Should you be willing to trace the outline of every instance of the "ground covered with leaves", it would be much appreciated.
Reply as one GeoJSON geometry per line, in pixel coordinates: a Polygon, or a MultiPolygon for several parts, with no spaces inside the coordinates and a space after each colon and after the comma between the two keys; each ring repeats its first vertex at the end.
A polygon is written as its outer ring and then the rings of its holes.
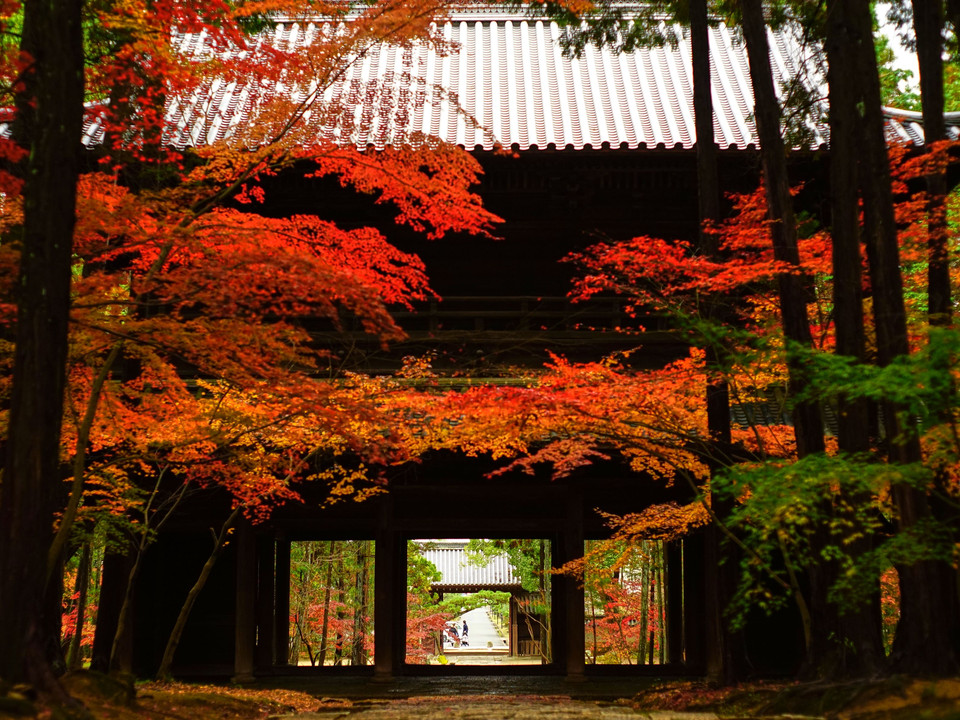
{"type": "Polygon", "coordinates": [[[711,719],[820,718],[827,720],[960,720],[960,678],[929,680],[900,677],[841,683],[753,683],[732,687],[716,687],[696,680],[658,683],[631,697],[593,697],[586,683],[583,692],[570,686],[571,695],[489,694],[478,695],[453,692],[429,697],[371,690],[371,698],[339,697],[312,690],[306,683],[296,688],[173,683],[146,683],[133,686],[93,673],[80,672],[65,678],[65,687],[83,705],[73,710],[42,705],[26,688],[0,688],[0,718],[51,720],[93,719],[98,720],[293,720],[339,719],[353,716],[358,720],[476,720],[621,720],[628,717],[674,720],[681,718],[711,719]]]}
{"type": "Polygon", "coordinates": [[[730,687],[716,687],[703,682],[672,682],[653,687],[635,696],[631,704],[638,710],[653,711],[711,712],[722,718],[757,718],[800,717],[823,718],[827,720],[960,720],[960,678],[929,680],[896,676],[881,679],[831,683],[767,683],[759,682],[730,687]]]}

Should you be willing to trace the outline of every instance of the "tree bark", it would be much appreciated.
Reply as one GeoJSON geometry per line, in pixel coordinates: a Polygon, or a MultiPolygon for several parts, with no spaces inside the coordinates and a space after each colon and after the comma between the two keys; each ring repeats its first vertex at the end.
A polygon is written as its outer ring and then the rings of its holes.
{"type": "MultiPolygon", "coordinates": [[[[760,142],[764,182],[771,223],[770,228],[775,260],[799,267],[797,231],[786,163],[786,152],[780,132],[781,113],[777,99],[769,57],[769,47],[761,0],[741,0],[742,24],[755,100],[755,120],[760,142]]],[[[784,334],[787,342],[806,348],[813,347],[806,308],[807,294],[802,278],[797,273],[781,273],[778,278],[780,308],[784,334]]],[[[814,403],[796,403],[793,417],[799,457],[823,451],[825,446],[819,407],[814,403]]],[[[791,395],[804,386],[803,368],[788,346],[787,359],[791,395]]]]}
{"type": "Polygon", "coordinates": [[[14,134],[29,150],[24,189],[24,218],[21,262],[17,288],[18,312],[8,435],[0,501],[0,657],[0,677],[9,682],[27,681],[63,696],[53,674],[62,669],[59,611],[54,614],[46,601],[51,578],[62,576],[62,557],[55,558],[54,567],[48,567],[47,556],[57,512],[63,508],[63,485],[59,461],[69,314],[72,250],[83,106],[83,73],[81,3],[69,0],[26,0],[23,5],[22,51],[31,60],[23,75],[25,90],[18,99],[14,134]]]}
{"type": "Polygon", "coordinates": [[[640,605],[640,629],[638,641],[638,648],[637,665],[644,665],[647,654],[647,648],[649,605],[648,604],[650,595],[648,589],[650,583],[649,579],[651,574],[651,564],[649,556],[645,550],[646,542],[642,542],[641,547],[641,551],[644,555],[644,560],[641,569],[640,586],[641,590],[640,605]]]}
{"type": "Polygon", "coordinates": [[[367,665],[367,653],[365,644],[367,629],[366,625],[367,579],[367,557],[365,541],[358,541],[356,549],[355,589],[354,608],[353,637],[351,660],[351,665],[356,666],[367,665]]]}
{"type": "Polygon", "coordinates": [[[126,585],[134,559],[132,553],[120,554],[105,550],[101,575],[99,604],[90,665],[91,670],[108,673],[110,664],[110,655],[119,624],[119,618],[126,592],[126,585]]]}
{"type": "Polygon", "coordinates": [[[331,597],[332,591],[333,565],[333,559],[335,547],[335,541],[331,540],[328,545],[328,551],[326,561],[326,569],[324,585],[323,610],[320,648],[318,652],[318,664],[324,667],[328,648],[328,636],[331,597]]]}
{"type": "MultiPolygon", "coordinates": [[[[913,0],[912,5],[920,80],[925,145],[929,146],[933,143],[947,138],[944,114],[945,104],[943,74],[943,33],[945,16],[943,2],[913,0]]],[[[928,320],[931,326],[949,326],[952,322],[952,293],[949,262],[949,231],[947,223],[947,183],[946,170],[926,175],[927,192],[928,302],[928,320]]],[[[948,496],[946,485],[950,482],[940,472],[936,480],[940,489],[932,500],[932,511],[938,517],[950,518],[954,514],[953,507],[938,498],[948,496]]],[[[954,639],[955,652],[960,654],[960,587],[951,594],[953,626],[948,631],[954,639]]],[[[947,3],[955,23],[958,19],[956,4],[947,3]]],[[[933,368],[945,374],[950,374],[950,367],[933,368]]],[[[946,412],[940,420],[949,422],[946,412]]],[[[955,33],[960,30],[955,24],[955,33]]],[[[955,577],[960,582],[960,574],[955,577]]]]}
{"type": "Polygon", "coordinates": [[[69,671],[80,669],[82,662],[82,654],[81,649],[85,618],[92,554],[91,541],[87,540],[82,546],[76,581],[76,592],[78,596],[76,621],[73,629],[66,660],[66,666],[69,671]]]}
{"type": "MultiPolygon", "coordinates": [[[[861,41],[855,45],[860,92],[861,124],[861,182],[863,193],[867,251],[872,292],[878,361],[882,366],[909,352],[909,348],[899,255],[876,59],[872,42],[861,41]]],[[[894,670],[906,673],[948,675],[957,672],[958,664],[950,633],[946,629],[952,627],[950,575],[940,562],[922,561],[899,567],[901,591],[901,613],[891,658],[894,670]]],[[[892,488],[899,531],[908,534],[931,518],[928,496],[920,489],[899,483],[892,488]]],[[[921,461],[920,446],[915,434],[908,432],[902,442],[900,416],[897,406],[887,403],[884,408],[884,426],[890,462],[907,464],[921,461]]],[[[871,37],[872,21],[868,6],[852,3],[848,19],[857,38],[871,37]]]]}
{"type": "MultiPolygon", "coordinates": [[[[912,0],[913,20],[917,46],[925,146],[946,138],[946,129],[944,116],[943,43],[944,8],[942,0],[912,0]]],[[[926,178],[928,198],[927,204],[928,252],[928,314],[931,325],[948,325],[952,312],[948,252],[948,232],[946,212],[947,179],[944,171],[930,174],[926,178]]]]}
{"type": "MultiPolygon", "coordinates": [[[[855,37],[846,15],[851,3],[833,2],[828,6],[826,44],[829,69],[831,159],[830,166],[831,227],[833,271],[833,309],[837,354],[865,360],[865,339],[863,306],[856,135],[858,131],[856,61],[853,46],[864,39],[855,37]]],[[[817,608],[826,608],[811,654],[818,664],[812,671],[822,677],[853,676],[872,676],[881,670],[885,662],[882,641],[878,578],[871,579],[877,586],[868,600],[844,612],[828,601],[828,594],[840,571],[837,561],[826,561],[812,568],[809,574],[811,595],[817,608]]],[[[848,400],[841,397],[838,402],[838,444],[841,451],[852,454],[863,453],[869,449],[869,407],[864,399],[848,400]]],[[[847,545],[847,552],[858,557],[872,548],[875,539],[866,535],[847,545]]],[[[868,502],[868,498],[849,497],[849,490],[841,487],[837,491],[855,505],[868,502]]],[[[834,516],[833,508],[826,502],[822,510],[826,518],[834,516]]],[[[824,528],[818,535],[820,542],[831,542],[828,533],[824,528]]]]}
{"type": "MultiPolygon", "coordinates": [[[[742,25],[755,101],[755,121],[761,148],[761,156],[774,256],[777,261],[794,266],[800,265],[796,225],[786,163],[786,151],[781,135],[781,114],[775,90],[772,70],[770,65],[767,32],[761,0],[741,0],[742,25]]],[[[802,277],[796,272],[778,275],[778,285],[781,320],[787,348],[788,390],[793,397],[805,386],[804,367],[791,347],[812,348],[812,340],[806,306],[807,294],[802,277]]],[[[798,457],[824,452],[825,446],[819,405],[813,402],[797,402],[792,412],[798,457]]],[[[811,654],[814,649],[808,641],[806,649],[808,664],[817,665],[811,654]]],[[[828,610],[822,607],[814,607],[811,614],[819,617],[828,610]]],[[[809,628],[804,636],[811,638],[816,634],[809,628]]]]}
{"type": "MultiPolygon", "coordinates": [[[[708,257],[719,259],[717,235],[707,230],[707,224],[720,220],[720,189],[714,128],[710,58],[708,11],[706,0],[690,0],[689,9],[693,79],[693,97],[696,134],[700,250],[708,257]]],[[[730,630],[723,617],[724,610],[731,603],[736,591],[738,561],[732,548],[722,546],[720,532],[712,525],[706,529],[707,561],[705,569],[707,586],[715,589],[706,598],[706,631],[711,640],[707,646],[707,673],[713,680],[732,685],[745,677],[747,664],[742,632],[730,630]]],[[[723,377],[715,377],[708,382],[706,390],[707,425],[711,447],[722,457],[731,446],[729,389],[723,377]]],[[[703,312],[706,322],[722,321],[724,313],[722,301],[713,298],[706,302],[703,312]]],[[[722,349],[711,343],[705,350],[708,367],[718,367],[722,359],[722,349]]],[[[711,501],[719,516],[725,516],[732,508],[727,502],[712,496],[711,501]]]]}
{"type": "Polygon", "coordinates": [[[664,545],[662,541],[656,541],[655,546],[658,560],[657,577],[657,588],[658,636],[658,658],[661,665],[665,664],[666,660],[666,613],[664,605],[665,571],[664,545]]]}

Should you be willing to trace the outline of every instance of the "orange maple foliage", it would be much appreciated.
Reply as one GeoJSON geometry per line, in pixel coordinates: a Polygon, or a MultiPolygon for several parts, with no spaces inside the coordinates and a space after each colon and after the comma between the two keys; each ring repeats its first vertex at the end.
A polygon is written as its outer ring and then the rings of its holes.
{"type": "MultiPolygon", "coordinates": [[[[524,387],[475,387],[439,399],[427,391],[420,407],[407,395],[402,411],[432,422],[429,433],[420,427],[411,442],[420,446],[448,448],[508,461],[504,468],[530,471],[543,462],[559,477],[593,462],[619,455],[645,481],[686,482],[706,495],[710,465],[731,466],[749,459],[778,458],[789,461],[797,456],[792,429],[783,419],[788,413],[783,345],[777,309],[775,276],[783,272],[800,272],[808,279],[811,292],[810,316],[817,350],[832,350],[831,289],[831,237],[823,230],[807,233],[800,243],[801,264],[798,269],[773,260],[763,189],[733,198],[733,216],[710,230],[718,235],[722,260],[699,255],[689,243],[642,237],[622,242],[601,243],[567,258],[583,271],[571,295],[579,300],[603,293],[621,295],[633,317],[643,317],[653,310],[665,310],[686,323],[692,344],[708,343],[710,336],[698,337],[697,316],[707,299],[728,304],[726,333],[716,333],[735,360],[725,367],[707,367],[702,349],[659,370],[635,370],[627,357],[592,363],[572,363],[558,357],[540,373],[530,372],[524,387]],[[709,378],[722,378],[747,419],[733,422],[731,449],[718,447],[707,438],[705,390],[709,378]],[[772,408],[774,395],[783,406],[772,408]]],[[[633,516],[608,519],[616,539],[673,539],[708,521],[708,507],[696,501],[688,506],[659,505],[633,516]]],[[[905,162],[903,149],[891,148],[891,161],[901,174],[899,210],[907,268],[912,258],[923,267],[926,229],[922,203],[909,194],[906,182],[923,174],[926,162],[945,162],[951,145],[942,145],[936,160],[923,156],[905,162]]],[[[836,452],[835,438],[827,438],[828,453],[836,452]]],[[[923,293],[923,285],[913,278],[917,293],[923,293]]],[[[417,375],[428,384],[428,371],[417,375]]],[[[566,568],[576,573],[583,563],[566,568]]]]}
{"type": "MultiPolygon", "coordinates": [[[[144,503],[155,477],[177,478],[187,487],[219,486],[253,519],[263,518],[273,505],[296,498],[296,482],[325,481],[333,498],[364,497],[377,488],[378,467],[411,457],[380,404],[389,382],[337,373],[335,355],[309,332],[321,320],[337,331],[346,317],[385,344],[404,336],[389,311],[433,296],[420,259],[396,249],[373,227],[342,228],[317,216],[268,217],[260,207],[269,202],[260,180],[280,172],[333,177],[395,210],[396,221],[437,239],[451,232],[489,233],[497,218],[484,209],[472,188],[481,173],[478,163],[462,149],[404,131],[403,112],[427,97],[402,97],[404,84],[373,77],[344,84],[348,69],[391,45],[409,49],[418,43],[442,47],[434,20],[454,3],[436,0],[388,0],[359,4],[276,0],[240,3],[127,0],[91,7],[89,46],[87,125],[101,169],[82,176],[78,190],[69,390],[62,444],[64,461],[77,463],[75,495],[86,487],[85,506],[117,517],[144,503]],[[244,121],[221,133],[214,103],[218,90],[231,82],[244,89],[244,121]],[[280,43],[271,32],[274,21],[304,23],[299,42],[280,43]],[[186,107],[203,108],[190,128],[169,126],[169,118],[186,107]]],[[[13,230],[21,221],[17,181],[1,176],[0,230],[13,230]]],[[[15,246],[0,245],[1,296],[9,297],[17,262],[15,246]]],[[[6,63],[1,90],[11,90],[20,71],[6,63]]],[[[0,322],[9,331],[15,319],[12,305],[0,305],[0,322]]],[[[17,147],[3,139],[0,156],[15,160],[17,147]]]]}

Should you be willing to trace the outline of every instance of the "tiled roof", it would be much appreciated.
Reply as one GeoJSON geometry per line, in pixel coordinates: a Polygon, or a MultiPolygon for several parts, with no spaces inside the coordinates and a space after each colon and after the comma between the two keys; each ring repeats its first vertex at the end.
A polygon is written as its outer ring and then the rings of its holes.
{"type": "Polygon", "coordinates": [[[435,544],[422,552],[423,557],[433,563],[441,573],[442,577],[440,581],[433,583],[434,589],[440,590],[467,587],[475,589],[488,589],[510,587],[519,587],[521,583],[506,555],[499,555],[489,559],[485,567],[469,563],[463,543],[443,542],[435,544]]]}
{"type": "MultiPolygon", "coordinates": [[[[887,119],[887,136],[890,141],[911,144],[923,144],[924,137],[921,113],[885,107],[884,112],[887,119]]],[[[945,113],[948,137],[953,140],[960,140],[960,112],[945,113]]]]}
{"type": "MultiPolygon", "coordinates": [[[[624,53],[588,46],[581,58],[564,57],[558,41],[563,30],[553,21],[516,19],[461,19],[444,23],[443,34],[456,48],[445,56],[426,46],[407,48],[383,45],[356,62],[326,96],[332,103],[375,75],[414,88],[410,108],[391,107],[391,112],[406,125],[391,132],[423,133],[468,148],[493,149],[497,144],[518,149],[626,147],[692,147],[695,142],[689,43],[624,53]],[[436,91],[440,88],[459,99],[460,110],[436,91]]],[[[757,140],[751,119],[752,93],[743,50],[731,30],[723,26],[711,30],[716,142],[722,147],[744,148],[757,140]]],[[[208,96],[172,104],[167,122],[177,130],[170,139],[178,145],[202,144],[221,139],[247,120],[254,103],[249,89],[215,82],[208,90],[208,96]]],[[[278,23],[272,40],[279,45],[302,44],[331,31],[325,24],[278,23]]],[[[779,80],[797,75],[796,53],[784,35],[772,36],[771,53],[779,80]]],[[[370,134],[353,132],[349,140],[361,146],[389,144],[392,134],[382,123],[370,134]]],[[[379,110],[370,101],[357,112],[364,117],[375,116],[379,110]]],[[[193,52],[202,39],[186,35],[183,46],[193,52]]],[[[404,88],[393,90],[399,98],[404,88]]]]}
{"type": "MultiPolygon", "coordinates": [[[[426,134],[468,149],[492,149],[498,145],[523,150],[557,148],[691,148],[696,141],[692,103],[692,77],[689,38],[669,46],[621,53],[588,45],[581,58],[565,57],[558,42],[563,31],[555,22],[482,9],[462,14],[442,25],[443,34],[454,46],[448,55],[423,45],[410,48],[380,45],[358,58],[324,95],[326,106],[311,111],[313,125],[302,141],[322,139],[376,148],[426,134]],[[353,98],[351,111],[342,112],[342,99],[353,98]]],[[[256,135],[239,137],[257,126],[258,93],[267,92],[216,80],[199,95],[172,101],[168,110],[168,141],[177,146],[203,145],[230,138],[245,144],[257,143],[256,135]]],[[[735,31],[722,25],[711,30],[715,142],[722,148],[744,149],[758,143],[752,119],[752,92],[745,53],[735,31]]],[[[332,23],[279,22],[267,40],[279,47],[301,47],[335,31],[332,23]]],[[[771,34],[771,61],[779,84],[810,70],[797,60],[804,55],[787,34],[771,34]]],[[[913,143],[923,142],[917,114],[888,110],[889,137],[913,143]]],[[[204,44],[203,36],[187,35],[181,38],[185,52],[200,53],[204,44]]],[[[96,144],[102,137],[95,120],[87,125],[85,143],[96,144]]],[[[824,128],[812,128],[815,146],[826,140],[824,128]]]]}

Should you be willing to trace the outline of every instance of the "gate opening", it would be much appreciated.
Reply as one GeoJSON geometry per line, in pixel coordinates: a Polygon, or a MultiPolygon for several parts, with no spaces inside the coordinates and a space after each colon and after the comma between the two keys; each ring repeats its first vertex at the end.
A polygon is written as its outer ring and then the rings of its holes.
{"type": "Polygon", "coordinates": [[[639,665],[665,664],[666,660],[666,579],[665,550],[663,541],[639,541],[629,544],[623,541],[602,540],[585,542],[584,600],[585,604],[585,663],[590,664],[639,665]]]}
{"type": "Polygon", "coordinates": [[[289,652],[288,660],[291,665],[316,666],[372,665],[374,661],[373,599],[374,595],[374,542],[369,540],[292,541],[291,554],[289,652]]]}
{"type": "Polygon", "coordinates": [[[407,548],[407,588],[406,663],[440,665],[538,665],[552,662],[550,542],[544,539],[484,539],[434,540],[409,540],[407,548]]]}

